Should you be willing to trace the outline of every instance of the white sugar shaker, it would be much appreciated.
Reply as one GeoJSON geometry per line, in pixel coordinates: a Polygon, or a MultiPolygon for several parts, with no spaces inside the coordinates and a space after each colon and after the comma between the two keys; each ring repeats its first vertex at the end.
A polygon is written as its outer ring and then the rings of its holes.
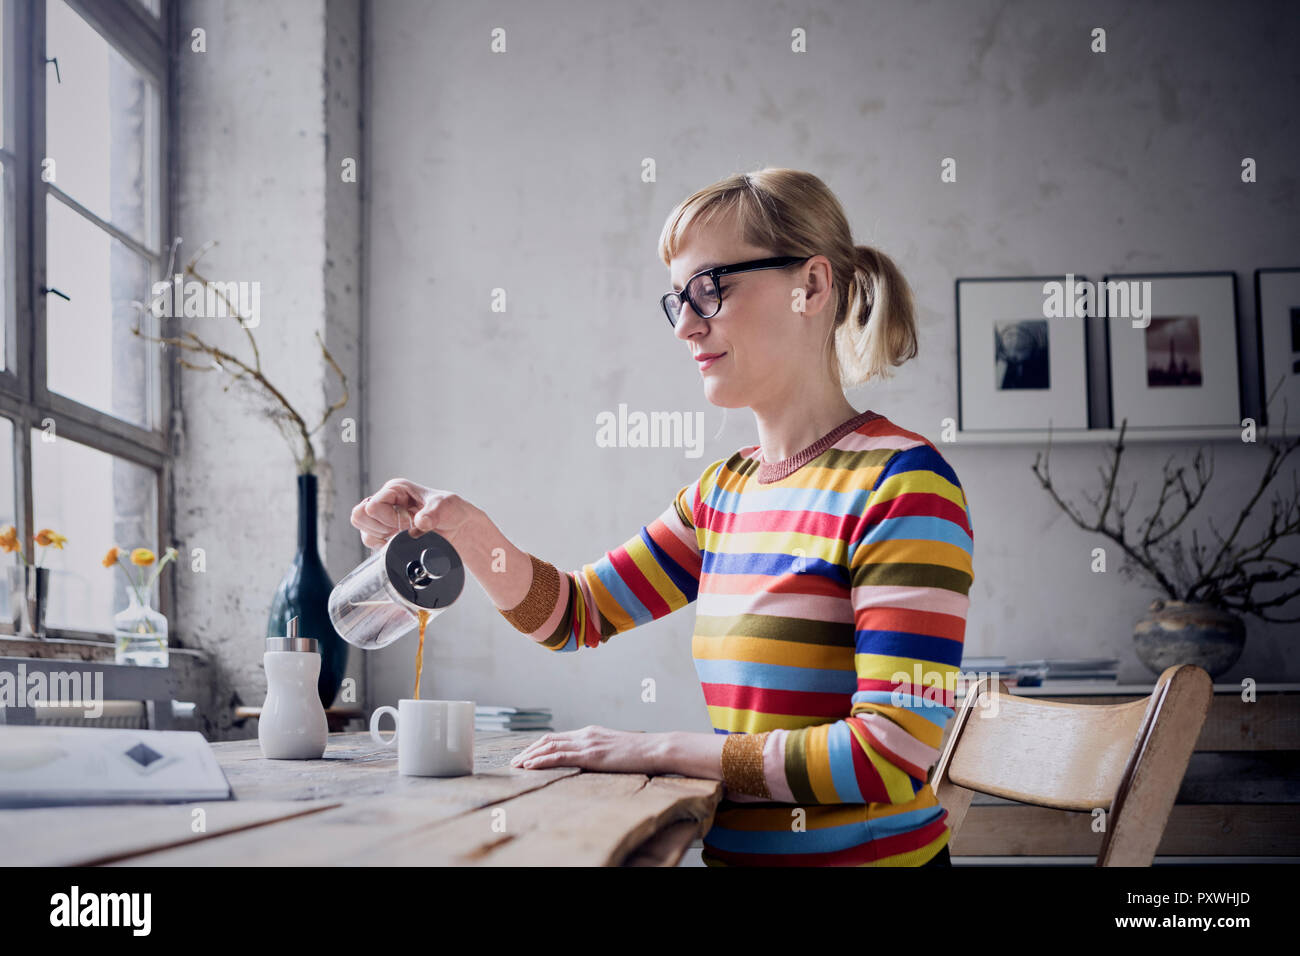
{"type": "Polygon", "coordinates": [[[267,678],[267,695],[261,710],[258,726],[259,743],[264,757],[271,759],[317,759],[323,756],[327,740],[327,720],[317,687],[321,664],[317,639],[297,636],[298,620],[296,616],[289,621],[287,637],[268,637],[264,661],[267,678]]]}

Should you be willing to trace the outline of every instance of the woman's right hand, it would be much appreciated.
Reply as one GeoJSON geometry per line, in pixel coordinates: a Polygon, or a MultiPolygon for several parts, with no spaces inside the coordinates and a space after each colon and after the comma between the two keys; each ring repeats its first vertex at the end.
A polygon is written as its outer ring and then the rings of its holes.
{"type": "Polygon", "coordinates": [[[453,492],[427,488],[405,479],[397,478],[386,482],[377,492],[358,503],[351,512],[351,524],[359,530],[364,544],[373,549],[382,546],[395,534],[408,529],[414,538],[424,531],[435,531],[455,547],[467,531],[468,524],[479,512],[474,506],[453,492]]]}

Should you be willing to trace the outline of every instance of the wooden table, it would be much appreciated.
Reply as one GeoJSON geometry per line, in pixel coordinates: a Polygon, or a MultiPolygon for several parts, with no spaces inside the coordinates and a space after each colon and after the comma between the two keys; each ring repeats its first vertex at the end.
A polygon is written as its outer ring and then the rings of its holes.
{"type": "Polygon", "coordinates": [[[570,767],[530,770],[509,768],[509,759],[540,736],[540,732],[475,732],[475,774],[456,778],[423,778],[398,775],[396,751],[377,746],[366,732],[331,734],[322,760],[264,760],[256,739],[213,743],[213,749],[234,791],[235,800],[187,804],[20,809],[0,811],[0,865],[299,866],[344,865],[676,865],[691,842],[709,829],[721,792],[721,782],[676,776],[589,772],[570,767]]]}

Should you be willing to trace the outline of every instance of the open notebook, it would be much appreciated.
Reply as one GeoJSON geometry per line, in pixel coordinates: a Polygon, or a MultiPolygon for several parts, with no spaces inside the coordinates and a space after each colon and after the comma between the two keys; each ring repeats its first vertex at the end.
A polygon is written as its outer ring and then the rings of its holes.
{"type": "Polygon", "coordinates": [[[80,727],[0,726],[0,808],[88,804],[175,802],[232,799],[231,788],[206,739],[195,731],[158,731],[80,727]]]}

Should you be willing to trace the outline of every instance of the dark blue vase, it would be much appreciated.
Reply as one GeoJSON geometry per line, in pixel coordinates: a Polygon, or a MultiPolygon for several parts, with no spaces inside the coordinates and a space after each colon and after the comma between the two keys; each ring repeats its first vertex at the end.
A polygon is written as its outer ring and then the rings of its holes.
{"type": "Polygon", "coordinates": [[[298,550],[294,561],[279,585],[272,602],[267,629],[267,637],[288,635],[288,621],[297,615],[299,636],[317,639],[322,660],[317,690],[323,706],[328,709],[332,704],[342,682],[347,662],[348,646],[335,630],[328,614],[328,602],[333,584],[319,556],[317,542],[317,477],[313,474],[299,474],[298,479],[298,550]]]}

